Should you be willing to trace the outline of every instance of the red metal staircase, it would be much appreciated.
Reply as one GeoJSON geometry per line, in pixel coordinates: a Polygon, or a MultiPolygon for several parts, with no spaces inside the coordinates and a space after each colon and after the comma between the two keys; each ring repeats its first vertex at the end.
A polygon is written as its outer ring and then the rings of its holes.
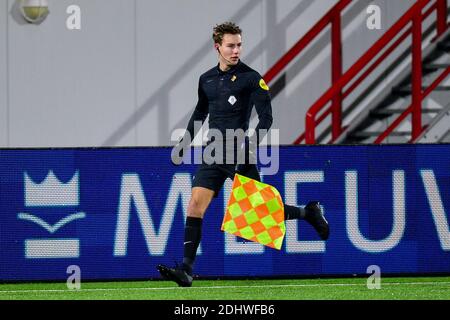
{"type": "Polygon", "coordinates": [[[448,46],[448,42],[444,38],[448,29],[447,16],[448,18],[447,0],[417,0],[405,14],[344,73],[342,69],[342,32],[341,25],[342,13],[354,0],[341,0],[315,25],[263,76],[269,84],[293,60],[327,27],[331,27],[332,50],[331,54],[332,78],[332,85],[309,109],[306,115],[305,132],[295,140],[294,144],[306,143],[311,144],[319,143],[316,138],[318,126],[330,116],[331,120],[329,127],[331,135],[331,142],[342,142],[344,134],[349,137],[348,127],[343,127],[343,116],[346,112],[343,108],[343,101],[388,57],[411,36],[412,44],[410,50],[412,57],[411,69],[409,78],[410,88],[401,87],[396,89],[398,95],[402,90],[411,96],[411,104],[399,112],[386,111],[394,119],[384,131],[376,133],[374,143],[381,143],[411,114],[412,129],[409,142],[413,142],[423,133],[425,127],[422,121],[422,114],[428,110],[422,108],[422,102],[433,90],[442,89],[439,85],[450,73],[450,65],[427,62],[424,66],[423,59],[433,56],[434,52],[429,52],[425,57],[422,47],[424,32],[424,21],[435,12],[436,22],[434,26],[437,35],[434,40],[437,49],[448,46]],[[423,76],[427,69],[443,71],[437,75],[432,83],[427,86],[423,85],[423,76]]]}

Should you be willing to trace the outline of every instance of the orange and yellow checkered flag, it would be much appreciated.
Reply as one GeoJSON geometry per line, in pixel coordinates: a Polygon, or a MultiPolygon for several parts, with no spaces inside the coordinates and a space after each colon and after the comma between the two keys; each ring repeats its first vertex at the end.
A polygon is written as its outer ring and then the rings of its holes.
{"type": "Polygon", "coordinates": [[[221,230],[252,241],[280,250],[285,235],[286,229],[284,220],[284,206],[280,195],[277,189],[272,186],[244,176],[236,174],[234,179],[231,193],[222,225],[221,230]]]}

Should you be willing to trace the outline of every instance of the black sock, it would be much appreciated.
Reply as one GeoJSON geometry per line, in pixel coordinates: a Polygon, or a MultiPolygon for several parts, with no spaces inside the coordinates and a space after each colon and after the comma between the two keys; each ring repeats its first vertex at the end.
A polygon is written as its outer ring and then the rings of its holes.
{"type": "Polygon", "coordinates": [[[306,209],[302,208],[288,205],[284,205],[285,216],[285,220],[300,219],[304,219],[305,217],[305,210],[306,209]]]}
{"type": "Polygon", "coordinates": [[[183,267],[188,274],[192,274],[192,270],[196,255],[197,249],[199,245],[201,239],[202,225],[203,219],[194,217],[187,217],[185,226],[184,245],[183,267]]]}

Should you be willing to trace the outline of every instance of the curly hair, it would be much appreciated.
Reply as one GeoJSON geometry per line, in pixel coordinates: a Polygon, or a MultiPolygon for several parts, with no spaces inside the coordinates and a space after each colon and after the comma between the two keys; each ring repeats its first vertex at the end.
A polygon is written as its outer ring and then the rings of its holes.
{"type": "Polygon", "coordinates": [[[238,34],[241,35],[242,31],[239,26],[232,22],[225,22],[221,24],[217,24],[213,29],[213,35],[212,35],[214,43],[221,45],[225,34],[230,34],[234,35],[238,34]]]}

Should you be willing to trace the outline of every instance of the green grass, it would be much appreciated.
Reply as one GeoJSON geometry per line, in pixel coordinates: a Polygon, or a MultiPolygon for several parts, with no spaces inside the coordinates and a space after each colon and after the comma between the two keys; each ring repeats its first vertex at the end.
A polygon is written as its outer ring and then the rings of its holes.
{"type": "Polygon", "coordinates": [[[140,300],[185,300],[235,300],[304,300],[338,300],[342,299],[349,300],[357,299],[362,300],[369,300],[373,299],[382,300],[406,300],[410,299],[421,300],[450,300],[450,277],[409,277],[405,278],[382,278],[380,289],[368,289],[364,278],[321,279],[239,280],[223,280],[195,281],[192,288],[178,288],[175,283],[164,281],[108,282],[91,282],[81,283],[81,290],[69,290],[65,283],[0,284],[0,300],[30,300],[34,299],[55,300],[88,300],[99,300],[106,299],[125,300],[129,299],[140,300]]]}

